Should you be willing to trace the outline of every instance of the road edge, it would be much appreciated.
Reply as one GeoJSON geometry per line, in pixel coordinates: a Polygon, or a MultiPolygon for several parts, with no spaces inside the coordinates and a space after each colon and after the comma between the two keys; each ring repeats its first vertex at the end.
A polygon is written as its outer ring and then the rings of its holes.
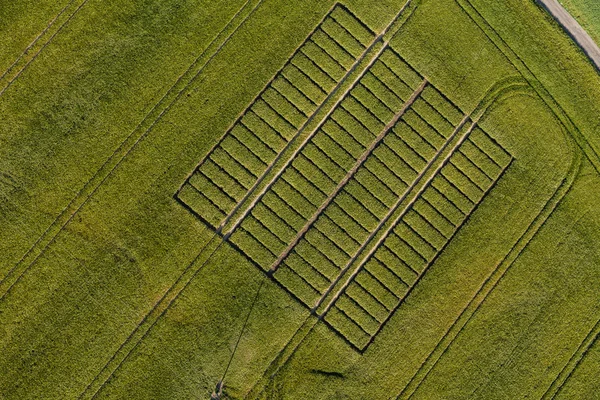
{"type": "Polygon", "coordinates": [[[588,33],[570,13],[556,0],[536,0],[536,3],[546,10],[552,17],[564,30],[571,38],[582,50],[599,72],[600,72],[600,48],[588,33]]]}

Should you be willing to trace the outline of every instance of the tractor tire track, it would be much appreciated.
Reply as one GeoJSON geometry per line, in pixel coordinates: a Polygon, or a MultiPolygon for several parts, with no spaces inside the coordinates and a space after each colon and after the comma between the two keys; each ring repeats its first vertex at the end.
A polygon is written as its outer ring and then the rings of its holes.
{"type": "Polygon", "coordinates": [[[63,29],[90,0],[83,0],[71,14],[66,13],[67,9],[76,4],[75,0],[71,0],[46,27],[0,77],[0,98],[26,70],[31,64],[54,39],[63,29]],[[55,24],[63,15],[68,15],[67,19],[60,24],[55,32],[51,34],[46,41],[39,41],[48,34],[55,24]],[[28,53],[34,48],[30,58],[28,53]],[[17,69],[14,74],[10,74],[15,68],[17,69]],[[22,61],[24,65],[20,65],[22,61]],[[40,42],[38,47],[38,42],[40,42]]]}
{"type": "Polygon", "coordinates": [[[248,0],[211,42],[208,46],[176,81],[144,118],[88,181],[84,185],[70,202],[60,213],[53,222],[10,270],[0,282],[0,302],[4,299],[13,287],[19,282],[21,278],[38,260],[66,226],[112,174],[124,160],[150,132],[165,114],[181,97],[185,91],[228,42],[231,38],[264,0],[248,0]],[[234,29],[224,37],[227,29],[234,29]],[[234,27],[234,20],[239,23],[234,27]]]}

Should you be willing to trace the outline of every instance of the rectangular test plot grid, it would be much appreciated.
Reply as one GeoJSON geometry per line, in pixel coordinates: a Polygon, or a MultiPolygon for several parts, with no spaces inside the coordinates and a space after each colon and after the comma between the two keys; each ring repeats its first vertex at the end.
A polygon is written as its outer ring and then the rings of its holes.
{"type": "Polygon", "coordinates": [[[357,351],[364,351],[500,178],[512,161],[512,156],[440,91],[416,71],[389,44],[384,46],[327,116],[274,177],[272,183],[259,192],[255,185],[272,172],[268,169],[364,54],[376,35],[343,6],[337,4],[238,119],[184,183],[175,197],[188,209],[213,228],[255,265],[323,321],[357,351]],[[233,215],[241,215],[227,234],[221,231],[233,215]],[[464,139],[447,155],[449,144],[459,137],[464,139]],[[250,204],[245,200],[254,195],[250,204]]]}
{"type": "Polygon", "coordinates": [[[480,128],[475,128],[464,143],[460,145],[418,198],[403,214],[394,227],[371,255],[358,267],[359,271],[345,288],[325,317],[325,321],[354,346],[361,351],[367,347],[430,266],[437,258],[512,162],[512,156],[480,128]]]}
{"type": "MultiPolygon", "coordinates": [[[[406,74],[415,81],[408,86],[411,92],[398,100],[397,104],[388,104],[389,110],[381,104],[363,97],[362,89],[368,79],[365,75],[348,95],[332,113],[328,119],[293,160],[269,190],[270,196],[263,197],[229,239],[265,271],[278,267],[279,258],[317,212],[320,217],[305,234],[298,245],[303,251],[295,254],[296,265],[300,268],[319,266],[314,272],[324,277],[330,274],[329,268],[334,266],[336,275],[355,250],[357,242],[359,246],[387,212],[395,200],[407,186],[406,182],[413,180],[417,173],[402,167],[400,156],[392,150],[386,151],[387,145],[384,141],[340,190],[337,186],[357,164],[359,159],[415,91],[423,79],[390,50],[386,50],[383,54],[395,59],[396,65],[405,67],[406,74]],[[333,220],[332,213],[328,212],[331,207],[337,207],[354,221],[333,220]],[[378,178],[379,171],[387,167],[388,178],[384,180],[378,178]],[[378,207],[374,215],[371,211],[371,207],[378,207]],[[325,203],[331,203],[325,209],[321,210],[325,203]],[[379,194],[386,190],[385,199],[379,194]],[[353,247],[346,246],[351,242],[355,242],[353,247]]],[[[370,95],[381,99],[394,94],[388,86],[373,89],[370,95]]],[[[284,269],[278,274],[284,282],[283,275],[292,272],[291,279],[303,281],[307,278],[296,269],[289,271],[284,269]]],[[[398,75],[396,85],[402,83],[398,75]]],[[[313,289],[309,279],[306,283],[313,289]]]]}
{"type": "Polygon", "coordinates": [[[179,190],[176,196],[188,209],[210,226],[218,230],[224,222],[292,139],[332,92],[374,39],[374,33],[346,8],[337,4],[261,92],[199,165],[179,190]]]}

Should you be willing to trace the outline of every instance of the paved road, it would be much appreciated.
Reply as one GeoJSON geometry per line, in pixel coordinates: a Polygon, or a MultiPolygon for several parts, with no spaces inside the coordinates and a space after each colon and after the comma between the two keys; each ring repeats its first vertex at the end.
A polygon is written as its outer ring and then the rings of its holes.
{"type": "Polygon", "coordinates": [[[545,8],[567,32],[577,44],[581,47],[584,52],[590,59],[600,72],[600,48],[589,35],[580,25],[564,8],[557,0],[537,0],[537,2],[545,8]]]}

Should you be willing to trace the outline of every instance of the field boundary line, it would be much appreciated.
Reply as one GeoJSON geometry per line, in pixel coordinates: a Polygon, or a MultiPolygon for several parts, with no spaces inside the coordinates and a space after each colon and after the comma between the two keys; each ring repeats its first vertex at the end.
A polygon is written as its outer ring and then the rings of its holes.
{"type": "Polygon", "coordinates": [[[429,355],[423,362],[417,371],[396,399],[410,399],[416,392],[451,346],[485,301],[490,293],[495,289],[514,263],[527,247],[530,242],[537,234],[571,188],[579,169],[581,159],[577,156],[573,170],[569,172],[569,176],[565,178],[553,195],[517,242],[480,287],[473,298],[462,311],[429,355]]]}
{"type": "MultiPolygon", "coordinates": [[[[354,89],[371,65],[377,60],[379,55],[388,47],[383,46],[360,74],[342,94],[330,108],[326,114],[321,119],[318,124],[288,158],[284,164],[275,174],[267,184],[258,194],[246,208],[242,215],[237,218],[224,237],[228,239],[231,234],[236,230],[268,191],[274,185],[289,166],[298,156],[329,118],[331,115],[348,95],[352,89],[354,89]]],[[[257,183],[257,184],[248,191],[249,196],[240,201],[230,216],[233,217],[236,211],[240,209],[244,202],[253,194],[259,183],[261,183],[267,178],[266,172],[257,183]]],[[[351,72],[355,71],[360,62],[357,62],[335,89],[339,89],[349,76],[351,72]]],[[[366,58],[367,52],[371,51],[381,39],[378,36],[372,43],[370,47],[363,53],[366,58]]],[[[228,217],[217,230],[221,231],[230,220],[228,217]]],[[[278,160],[275,160],[271,165],[269,171],[270,172],[278,160]]],[[[280,153],[282,159],[285,150],[280,153]]],[[[360,61],[365,60],[362,57],[360,61]]],[[[329,96],[333,97],[333,93],[329,96]]]]}
{"type": "MultiPolygon", "coordinates": [[[[177,280],[138,325],[121,345],[117,351],[94,379],[85,389],[83,393],[79,396],[79,399],[87,398],[94,399],[111,379],[115,373],[150,332],[152,328],[166,312],[182,291],[186,288],[201,269],[205,265],[209,262],[213,255],[227,240],[217,232],[203,248],[195,259],[184,271],[177,280]],[[207,248],[214,240],[218,240],[218,245],[198,267],[192,268],[197,261],[207,248]],[[97,389],[93,389],[94,383],[102,381],[97,389]],[[108,375],[104,378],[100,377],[105,374],[105,370],[108,375]],[[134,336],[139,336],[133,344],[134,336]],[[130,342],[131,344],[128,349],[124,349],[130,342]],[[91,397],[85,395],[90,393],[91,397]],[[119,353],[123,356],[118,357],[119,353]]],[[[259,0],[257,5],[253,8],[252,13],[261,4],[263,0],[259,0]]]]}
{"type": "MultiPolygon", "coordinates": [[[[524,62],[485,18],[473,5],[470,0],[456,0],[457,4],[467,13],[472,20],[504,56],[520,73],[530,84],[546,105],[554,114],[598,173],[600,174],[600,163],[598,153],[572,121],[567,113],[524,62]]],[[[583,359],[587,354],[588,347],[583,352],[573,368],[564,379],[557,389],[554,380],[541,399],[547,399],[549,394],[555,391],[551,398],[555,397],[583,359]]],[[[569,360],[563,369],[555,379],[563,379],[561,376],[566,368],[570,368],[569,366],[572,360],[569,360]]],[[[577,352],[572,356],[577,358],[577,352]]],[[[589,345],[593,345],[593,340],[589,345]]]]}
{"type": "MultiPolygon", "coordinates": [[[[433,181],[439,175],[440,171],[449,164],[452,157],[457,154],[461,146],[470,136],[474,129],[478,128],[478,122],[482,115],[476,111],[476,116],[467,131],[462,134],[445,157],[416,192],[410,201],[396,217],[377,242],[363,258],[353,273],[329,304],[323,314],[324,315],[335,303],[360,272],[364,270],[365,266],[384,243],[389,236],[400,223],[408,212],[413,209],[414,204],[418,201],[426,190],[430,189],[433,181]]],[[[473,214],[501,179],[515,160],[511,155],[509,163],[501,169],[499,175],[493,180],[488,188],[482,193],[481,198],[468,213],[465,219],[456,226],[445,244],[438,250],[435,255],[418,275],[415,282],[410,286],[397,305],[392,309],[384,320],[379,325],[376,331],[370,337],[368,341],[363,347],[357,349],[363,354],[369,346],[391,318],[396,311],[404,302],[430,268],[443,253],[443,252],[463,226],[467,224],[473,214]]],[[[455,132],[448,140],[436,158],[440,156],[445,149],[459,132],[470,118],[470,115],[466,115],[461,124],[457,127],[455,132]]]]}
{"type": "MultiPolygon", "coordinates": [[[[514,157],[511,157],[510,162],[501,171],[497,178],[492,183],[488,189],[483,193],[482,198],[475,206],[466,217],[454,230],[450,237],[450,239],[438,252],[435,257],[431,260],[417,279],[419,280],[423,278],[428,269],[434,264],[444,251],[450,244],[460,229],[468,223],[471,217],[476,211],[490,192],[494,189],[501,179],[509,169],[514,161],[514,157]]],[[[394,308],[393,312],[389,314],[385,321],[381,323],[377,331],[370,339],[367,345],[369,345],[374,341],[376,336],[384,327],[392,317],[396,310],[401,306],[404,301],[417,285],[415,284],[410,287],[400,303],[394,308]]]]}
{"type": "MultiPolygon", "coordinates": [[[[90,0],[84,0],[68,17],[48,39],[33,55],[30,59],[26,61],[19,71],[13,76],[8,81],[0,91],[0,97],[4,94],[29,66],[32,62],[36,60],[39,55],[54,39],[62,30],[90,0]]],[[[36,43],[42,37],[52,28],[54,24],[71,5],[76,4],[75,0],[71,0],[59,13],[51,22],[35,39],[15,61],[5,72],[0,79],[0,84],[17,64],[22,60],[23,60],[27,53],[36,43]]]]}
{"type": "MultiPolygon", "coordinates": [[[[264,371],[263,375],[258,379],[244,397],[244,399],[251,398],[256,398],[266,390],[266,386],[271,379],[283,368],[295,353],[300,346],[316,326],[319,321],[313,314],[309,312],[308,316],[295,332],[287,343],[264,371]],[[294,343],[294,338],[303,330],[300,338],[294,343]],[[312,323],[308,322],[312,319],[312,323]]],[[[393,37],[411,17],[414,11],[423,0],[407,0],[395,17],[389,28],[393,27],[394,23],[398,21],[398,26],[393,29],[393,37]]],[[[285,290],[285,292],[290,294],[294,298],[296,297],[289,291],[285,290]]],[[[389,46],[390,50],[393,47],[389,46]]]]}
{"type": "MultiPolygon", "coordinates": [[[[569,117],[560,106],[554,100],[554,99],[550,96],[554,102],[553,104],[558,107],[559,111],[556,110],[556,108],[551,106],[542,96],[539,92],[539,87],[536,91],[544,101],[547,105],[553,112],[556,117],[561,123],[565,128],[565,129],[570,135],[565,135],[566,137],[574,140],[577,145],[583,150],[587,157],[594,165],[598,172],[598,167],[591,158],[589,154],[590,145],[586,152],[585,146],[580,143],[576,140],[577,134],[573,134],[573,129],[575,132],[579,132],[575,125],[573,125],[569,117]]],[[[274,376],[274,374],[267,376],[267,370],[261,379],[255,384],[254,388],[250,391],[248,396],[252,395],[254,399],[255,398],[266,390],[266,382],[274,376]],[[257,388],[260,384],[261,388],[257,388]]],[[[575,174],[574,174],[570,183],[563,181],[563,185],[560,186],[555,194],[555,197],[560,197],[551,209],[549,215],[552,214],[553,210],[557,207],[561,200],[566,194],[570,190],[571,185],[575,178],[575,174]],[[559,193],[560,189],[563,189],[561,193],[559,193]]],[[[491,39],[487,31],[480,26],[480,28],[488,37],[507,59],[510,63],[516,66],[512,59],[503,51],[495,41],[491,39]]],[[[272,363],[278,362],[281,364],[278,370],[282,368],[286,364],[290,357],[282,362],[276,357],[272,363]]],[[[574,152],[574,158],[576,158],[573,163],[579,165],[580,162],[579,153],[574,152]]],[[[517,69],[525,79],[525,77],[521,69],[517,67],[517,69]]],[[[465,10],[469,16],[473,19],[473,18],[469,12],[465,10]]],[[[545,205],[548,206],[553,199],[549,199],[551,200],[545,205]]],[[[531,84],[531,81],[528,79],[525,80],[531,84]]],[[[526,69],[527,67],[523,62],[522,64],[526,69]]],[[[479,25],[475,20],[474,22],[479,26],[479,25]]],[[[542,225],[543,225],[545,221],[542,221],[542,225]]],[[[396,398],[400,398],[401,394],[396,398]]],[[[542,89],[545,90],[545,89],[542,85],[542,89]]],[[[307,333],[304,338],[309,334],[307,333]]],[[[484,282],[483,288],[486,282],[484,282]]],[[[466,307],[463,311],[466,311],[466,307]]],[[[439,346],[439,344],[435,347],[439,346]]],[[[299,346],[300,344],[296,345],[299,346]]]]}
{"type": "Polygon", "coordinates": [[[11,289],[31,267],[55,240],[62,230],[74,217],[79,210],[83,207],[121,163],[149,133],[164,115],[181,97],[186,90],[254,12],[264,0],[248,0],[187,69],[176,81],[134,129],[107,159],[104,163],[79,191],[37,240],[0,281],[0,303],[4,299],[11,289]],[[251,8],[229,35],[217,45],[217,41],[231,24],[249,7],[251,8]],[[167,98],[180,84],[183,85],[172,98],[167,98]],[[213,46],[217,47],[211,55],[207,57],[207,53],[213,46]],[[153,121],[149,122],[152,115],[157,113],[153,121]],[[194,71],[205,57],[206,58],[200,67],[194,71]],[[41,246],[38,253],[34,255],[34,251],[41,246]],[[55,228],[56,232],[50,232],[55,228]],[[189,78],[184,82],[185,77],[189,78]],[[164,107],[160,109],[164,102],[164,107]],[[32,259],[26,262],[28,258],[32,259]]]}
{"type": "Polygon", "coordinates": [[[600,320],[598,320],[559,373],[548,388],[540,400],[550,400],[556,398],[587,355],[592,346],[597,342],[600,337],[600,320]]]}

